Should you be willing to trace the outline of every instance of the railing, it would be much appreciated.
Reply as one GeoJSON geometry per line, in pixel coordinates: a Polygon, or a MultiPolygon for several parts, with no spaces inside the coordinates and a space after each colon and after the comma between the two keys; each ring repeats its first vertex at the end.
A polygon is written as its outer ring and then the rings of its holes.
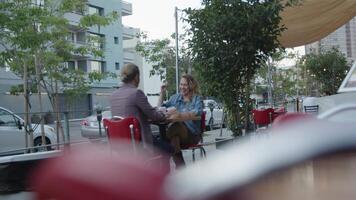
{"type": "MultiPolygon", "coordinates": [[[[61,120],[60,123],[54,120],[56,112],[33,112],[29,113],[31,124],[25,127],[24,120],[19,116],[25,116],[25,113],[8,113],[14,117],[14,123],[11,123],[7,126],[3,125],[1,131],[5,133],[8,132],[18,132],[18,134],[25,133],[23,138],[11,138],[12,144],[6,144],[9,145],[13,145],[15,149],[4,148],[0,151],[0,155],[10,155],[44,151],[65,149],[63,148],[69,147],[74,144],[88,143],[89,139],[82,137],[81,122],[83,118],[72,119],[71,116],[80,115],[87,117],[91,113],[97,112],[92,110],[78,110],[76,111],[69,111],[59,112],[61,120]],[[46,144],[42,144],[41,122],[45,125],[44,130],[45,132],[46,144]],[[22,148],[20,144],[24,144],[22,148]],[[14,126],[17,126],[17,130],[14,126]],[[34,146],[30,145],[34,143],[34,146]]],[[[101,138],[90,140],[91,142],[100,141],[106,142],[106,137],[100,137],[101,138]]],[[[97,113],[101,116],[101,111],[97,113]]],[[[6,137],[10,137],[8,134],[6,137]]],[[[104,136],[104,134],[100,135],[104,136]]],[[[0,149],[2,149],[1,145],[0,149]]]]}

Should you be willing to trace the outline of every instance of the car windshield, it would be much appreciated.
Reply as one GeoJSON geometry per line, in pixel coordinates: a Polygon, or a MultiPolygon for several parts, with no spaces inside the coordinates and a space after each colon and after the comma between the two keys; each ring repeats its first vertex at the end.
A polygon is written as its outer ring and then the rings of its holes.
{"type": "Polygon", "coordinates": [[[209,107],[209,104],[212,104],[215,108],[217,104],[214,100],[205,100],[203,101],[204,103],[204,107],[209,107]]]}
{"type": "Polygon", "coordinates": [[[111,118],[111,111],[103,111],[102,116],[105,118],[111,118]]]}

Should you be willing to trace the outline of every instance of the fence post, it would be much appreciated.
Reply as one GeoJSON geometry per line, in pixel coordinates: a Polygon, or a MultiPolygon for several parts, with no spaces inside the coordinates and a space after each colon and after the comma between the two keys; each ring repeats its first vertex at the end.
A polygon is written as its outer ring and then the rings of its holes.
{"type": "Polygon", "coordinates": [[[69,113],[70,112],[66,111],[64,113],[64,125],[65,129],[64,130],[66,138],[65,144],[68,148],[70,144],[70,140],[69,127],[69,119],[68,117],[69,113]]]}

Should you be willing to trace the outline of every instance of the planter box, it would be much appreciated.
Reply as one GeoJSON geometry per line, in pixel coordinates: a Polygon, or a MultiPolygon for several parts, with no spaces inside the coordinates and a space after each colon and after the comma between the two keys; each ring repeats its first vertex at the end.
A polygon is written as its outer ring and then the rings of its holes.
{"type": "Polygon", "coordinates": [[[234,139],[233,137],[219,137],[215,138],[216,145],[216,149],[222,150],[223,149],[230,144],[232,144],[234,139]]]}

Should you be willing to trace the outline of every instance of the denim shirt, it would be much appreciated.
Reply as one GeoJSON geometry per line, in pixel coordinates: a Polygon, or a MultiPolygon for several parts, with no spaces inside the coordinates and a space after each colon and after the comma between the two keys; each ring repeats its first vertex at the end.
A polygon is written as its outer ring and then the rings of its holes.
{"type": "MultiPolygon", "coordinates": [[[[201,97],[195,95],[193,96],[191,101],[189,102],[184,102],[183,96],[180,94],[176,94],[172,96],[171,97],[168,102],[167,102],[162,105],[168,108],[169,107],[174,107],[176,108],[178,112],[182,112],[182,113],[186,112],[190,112],[195,113],[196,116],[201,116],[201,115],[203,111],[203,105],[201,97]]],[[[184,121],[185,124],[191,133],[196,135],[201,133],[201,121],[199,120],[190,120],[188,121],[184,121]]]]}

